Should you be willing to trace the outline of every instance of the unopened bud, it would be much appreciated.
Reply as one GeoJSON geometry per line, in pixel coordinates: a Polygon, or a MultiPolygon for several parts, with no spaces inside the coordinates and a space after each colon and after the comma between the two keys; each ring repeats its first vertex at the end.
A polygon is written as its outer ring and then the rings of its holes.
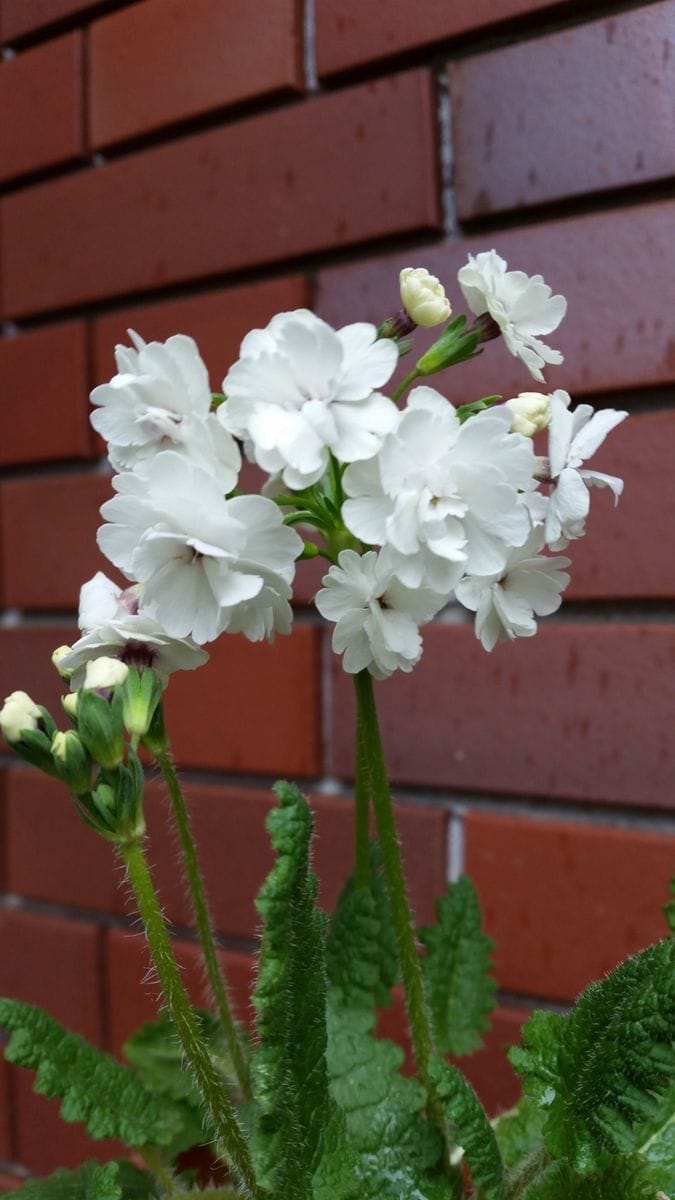
{"type": "Polygon", "coordinates": [[[144,737],[150,726],[155,710],[160,702],[163,688],[160,678],[152,668],[146,668],[141,671],[132,665],[122,688],[123,718],[126,729],[132,738],[137,741],[144,737]]]}
{"type": "Polygon", "coordinates": [[[87,791],[90,785],[91,767],[91,759],[86,749],[78,735],[73,729],[65,732],[57,732],[53,737],[51,747],[55,768],[60,778],[64,780],[75,795],[79,795],[87,791]]]}
{"type": "Polygon", "coordinates": [[[549,396],[541,393],[533,392],[524,392],[506,402],[506,406],[513,414],[512,431],[531,437],[548,427],[551,417],[549,396]]]}
{"type": "Polygon", "coordinates": [[[438,278],[429,273],[425,268],[416,268],[406,267],[400,273],[400,294],[405,310],[417,325],[428,328],[438,325],[449,319],[452,310],[444,289],[438,278]]]}
{"type": "Polygon", "coordinates": [[[477,351],[480,339],[478,333],[472,330],[465,332],[466,320],[465,315],[459,315],[448,324],[439,337],[416,363],[418,375],[429,375],[473,357],[477,351]]]}
{"type": "Polygon", "coordinates": [[[126,681],[129,670],[128,666],[119,659],[115,658],[102,656],[87,663],[85,674],[84,687],[88,689],[102,690],[112,688],[122,684],[126,681]]]}
{"type": "Polygon", "coordinates": [[[79,693],[77,692],[71,692],[61,696],[61,701],[63,708],[68,716],[74,721],[77,716],[78,701],[79,693]]]}
{"type": "Polygon", "coordinates": [[[69,645],[61,645],[52,653],[52,662],[62,679],[69,682],[74,670],[61,667],[61,663],[64,658],[71,653],[72,649],[69,645]]]}
{"type": "Polygon", "coordinates": [[[78,731],[87,749],[95,761],[105,768],[112,769],[117,767],[124,759],[124,727],[122,717],[122,702],[120,692],[116,689],[110,702],[96,691],[83,688],[79,694],[77,709],[78,731]]]}
{"type": "Polygon", "coordinates": [[[0,727],[6,740],[11,744],[20,740],[22,733],[37,730],[42,713],[40,708],[34,702],[25,691],[15,691],[6,698],[0,714],[0,727]]]}

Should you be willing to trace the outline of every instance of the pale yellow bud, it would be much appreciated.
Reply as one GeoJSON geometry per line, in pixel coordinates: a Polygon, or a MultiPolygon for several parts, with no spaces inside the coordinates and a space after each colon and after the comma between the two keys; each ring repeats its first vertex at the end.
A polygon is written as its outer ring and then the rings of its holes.
{"type": "Polygon", "coordinates": [[[549,395],[533,392],[524,392],[506,402],[506,406],[510,409],[513,414],[512,431],[531,437],[548,427],[551,417],[549,395]]]}
{"type": "Polygon", "coordinates": [[[62,705],[67,715],[74,720],[77,714],[78,696],[78,692],[73,692],[63,695],[61,698],[62,705]]]}
{"type": "Polygon", "coordinates": [[[62,669],[61,664],[62,660],[70,653],[72,648],[68,645],[61,645],[52,653],[52,663],[62,678],[67,681],[71,678],[73,671],[68,669],[62,669]]]}
{"type": "Polygon", "coordinates": [[[419,326],[430,328],[445,322],[451,315],[451,306],[445,295],[445,291],[439,280],[424,268],[415,268],[407,267],[400,272],[400,291],[402,303],[410,318],[419,326]]]}
{"type": "Polygon", "coordinates": [[[36,730],[42,714],[39,708],[24,691],[15,691],[5,699],[3,707],[0,711],[0,727],[7,741],[11,743],[19,740],[22,733],[27,730],[36,730]]]}
{"type": "Polygon", "coordinates": [[[128,674],[128,666],[118,659],[102,656],[89,662],[86,667],[84,687],[88,689],[104,689],[111,688],[124,683],[128,674]]]}

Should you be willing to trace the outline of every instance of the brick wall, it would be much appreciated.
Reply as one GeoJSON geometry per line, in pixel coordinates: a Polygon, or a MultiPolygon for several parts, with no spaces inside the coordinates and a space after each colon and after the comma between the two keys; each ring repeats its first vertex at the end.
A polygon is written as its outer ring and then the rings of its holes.
{"type": "MultiPolygon", "coordinates": [[[[497,950],[500,1008],[486,1049],[467,1061],[467,1071],[492,1109],[511,1103],[516,1086],[501,1054],[535,1001],[564,1006],[591,979],[662,933],[660,909],[675,862],[673,791],[675,504],[673,473],[675,310],[675,1],[523,0],[315,0],[304,8],[293,0],[0,0],[0,317],[0,388],[4,417],[0,439],[1,695],[21,686],[58,710],[59,684],[48,659],[53,646],[71,639],[79,584],[103,564],[93,541],[109,481],[87,421],[87,392],[113,372],[112,348],[130,324],[148,339],[183,331],[198,338],[217,389],[244,333],[280,310],[310,304],[333,323],[381,318],[395,306],[398,268],[425,263],[450,285],[467,252],[494,247],[516,267],[540,272],[570,303],[558,340],[567,361],[548,375],[552,385],[632,412],[598,457],[599,468],[625,476],[627,490],[616,513],[607,494],[595,494],[589,536],[575,551],[571,597],[534,639],[484,655],[469,623],[442,621],[429,631],[420,668],[379,688],[411,890],[419,920],[428,921],[445,878],[467,867],[478,885],[497,950]]],[[[271,861],[262,824],[274,776],[297,778],[315,800],[322,898],[331,905],[345,876],[350,852],[351,697],[316,618],[300,604],[295,632],[270,648],[223,637],[203,672],[175,678],[168,702],[177,756],[183,767],[226,961],[244,1017],[256,920],[252,900],[271,861]]],[[[107,846],[79,824],[63,792],[5,755],[0,796],[0,992],[41,1004],[112,1051],[157,1004],[141,944],[107,846]]],[[[32,1094],[29,1078],[0,1064],[0,1187],[111,1148],[58,1121],[56,1106],[32,1094]]],[[[148,802],[153,861],[192,989],[200,993],[194,941],[161,793],[153,787],[148,802]]],[[[479,361],[446,377],[454,399],[523,389],[528,378],[495,342],[479,361]]],[[[400,1004],[383,1018],[384,1030],[401,1032],[400,1004]]]]}

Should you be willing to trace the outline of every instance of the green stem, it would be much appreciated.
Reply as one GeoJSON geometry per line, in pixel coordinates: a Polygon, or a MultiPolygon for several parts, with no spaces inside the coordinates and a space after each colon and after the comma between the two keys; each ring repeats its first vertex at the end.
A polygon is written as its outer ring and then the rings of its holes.
{"type": "Polygon", "coordinates": [[[174,1197],[184,1195],[184,1190],[177,1186],[172,1171],[166,1167],[159,1152],[154,1147],[145,1145],[140,1152],[149,1169],[160,1184],[166,1197],[170,1200],[174,1197]]]}
{"type": "Polygon", "coordinates": [[[157,754],[156,758],[168,790],[179,835],[190,893],[197,924],[208,979],[225,1036],[230,1056],[242,1094],[246,1100],[250,1100],[252,1096],[248,1066],[237,1026],[233,1016],[228,998],[223,970],[219,962],[208,910],[203,879],[198,861],[188,813],[179,780],[168,750],[157,754]]]}
{"type": "Polygon", "coordinates": [[[370,888],[370,831],[369,827],[370,811],[370,794],[368,768],[368,749],[360,709],[357,714],[356,735],[355,786],[354,798],[355,802],[355,884],[357,888],[370,888]]]}
{"type": "Polygon", "coordinates": [[[542,1175],[551,1161],[551,1157],[545,1145],[542,1144],[529,1155],[519,1167],[506,1177],[505,1200],[517,1200],[529,1185],[542,1175]]]}
{"type": "Polygon", "coordinates": [[[225,1091],[206,1047],[201,1038],[195,1017],[183,985],[160,906],[152,881],[143,849],[139,840],[130,840],[119,847],[144,926],[155,969],[186,1060],[190,1067],[216,1132],[216,1136],[250,1196],[258,1199],[262,1195],[256,1183],[252,1160],[234,1109],[225,1091]]]}
{"type": "Polygon", "coordinates": [[[421,377],[421,372],[415,367],[403,380],[394,391],[391,398],[394,402],[398,401],[406,390],[415,382],[415,380],[421,377]]]}

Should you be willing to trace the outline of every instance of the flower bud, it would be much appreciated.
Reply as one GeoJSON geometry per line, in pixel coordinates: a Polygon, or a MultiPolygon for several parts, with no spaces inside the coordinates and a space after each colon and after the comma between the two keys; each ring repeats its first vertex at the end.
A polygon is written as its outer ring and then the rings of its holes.
{"type": "Polygon", "coordinates": [[[64,710],[69,717],[74,721],[76,721],[78,704],[79,692],[71,692],[61,696],[61,702],[64,710]]]}
{"type": "Polygon", "coordinates": [[[524,392],[506,402],[506,407],[510,409],[513,414],[512,431],[531,437],[548,427],[551,417],[549,395],[534,392],[524,392]]]}
{"type": "Polygon", "coordinates": [[[128,733],[136,742],[145,736],[150,726],[155,710],[160,702],[163,688],[160,678],[152,668],[146,668],[141,671],[132,665],[122,688],[123,720],[128,733]]]}
{"type": "Polygon", "coordinates": [[[407,267],[400,272],[400,292],[402,302],[407,313],[417,325],[428,328],[438,325],[449,319],[451,312],[451,306],[445,295],[445,291],[439,280],[424,268],[415,268],[407,267]]]}
{"type": "Polygon", "coordinates": [[[96,691],[83,688],[79,694],[77,709],[78,731],[83,742],[93,759],[105,768],[114,769],[121,763],[124,757],[124,727],[122,717],[122,702],[119,690],[115,689],[111,702],[96,691]]]}
{"type": "Polygon", "coordinates": [[[52,655],[52,662],[61,677],[65,681],[69,681],[73,673],[72,669],[62,669],[60,664],[65,657],[71,653],[72,648],[65,644],[56,648],[52,655]]]}
{"type": "Polygon", "coordinates": [[[0,727],[6,740],[11,744],[20,740],[23,732],[37,730],[41,715],[41,710],[24,691],[16,691],[6,698],[0,714],[0,727]]]}
{"type": "Polygon", "coordinates": [[[112,688],[125,682],[129,670],[128,666],[119,659],[104,656],[89,661],[86,666],[84,688],[99,690],[112,688]]]}
{"type": "Polygon", "coordinates": [[[417,362],[416,367],[418,375],[429,375],[473,357],[477,352],[480,339],[479,333],[472,330],[465,332],[466,317],[461,313],[447,325],[438,338],[417,362]]]}
{"type": "Polygon", "coordinates": [[[65,732],[58,731],[53,737],[51,747],[55,768],[60,778],[64,780],[75,795],[79,795],[87,791],[90,785],[91,767],[91,758],[78,735],[73,729],[65,732]]]}

